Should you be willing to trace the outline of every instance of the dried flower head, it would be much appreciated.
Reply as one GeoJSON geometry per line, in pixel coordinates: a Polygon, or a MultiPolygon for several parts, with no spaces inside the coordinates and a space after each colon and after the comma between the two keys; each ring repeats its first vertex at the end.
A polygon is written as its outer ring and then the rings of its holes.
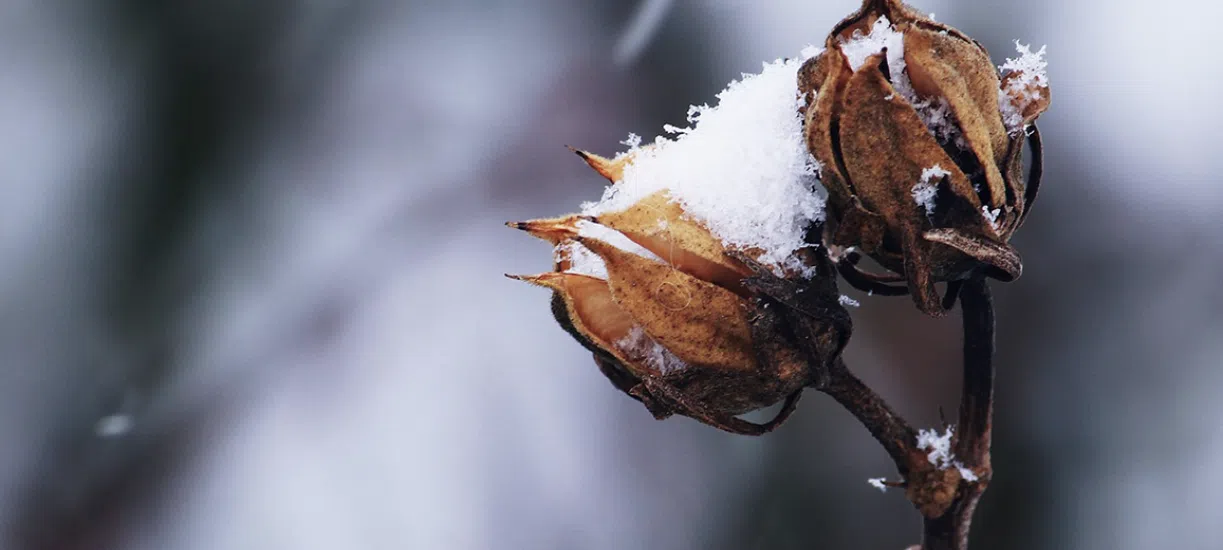
{"type": "MultiPolygon", "coordinates": [[[[575,339],[594,353],[596,364],[615,386],[644,403],[658,419],[679,413],[734,433],[761,434],[781,424],[793,409],[803,387],[810,382],[810,361],[826,363],[837,356],[848,338],[848,317],[838,303],[833,268],[826,257],[810,251],[802,254],[815,278],[798,283],[773,274],[783,266],[756,263],[762,252],[732,250],[661,190],[623,208],[593,216],[580,214],[508,224],[555,244],[554,270],[540,275],[511,277],[553,290],[553,316],[575,339]],[[815,358],[778,332],[775,317],[762,311],[777,294],[790,299],[807,292],[808,311],[831,306],[811,328],[815,358]],[[761,425],[739,419],[734,416],[783,401],[787,403],[775,421],[761,425]]],[[[609,159],[581,151],[577,152],[598,172],[614,182],[633,155],[609,159]]]]}
{"type": "Polygon", "coordinates": [[[789,415],[803,387],[816,376],[812,367],[827,365],[838,356],[849,335],[850,324],[836,288],[835,270],[826,252],[809,241],[823,219],[823,199],[817,192],[816,165],[804,142],[797,77],[802,58],[765,64],[761,73],[730,84],[718,97],[718,105],[693,107],[688,114],[692,128],[665,128],[674,138],[661,137],[648,144],[631,135],[625,152],[608,159],[585,151],[574,151],[611,183],[600,201],[583,204],[580,214],[509,224],[554,244],[554,264],[552,272],[516,278],[553,290],[553,314],[564,328],[594,354],[597,366],[617,387],[644,403],[659,418],[678,413],[735,433],[760,434],[773,428],[789,415]],[[754,425],[735,415],[786,401],[776,420],[754,425]]]}
{"type": "Polygon", "coordinates": [[[828,193],[828,238],[832,244],[857,248],[903,278],[920,309],[936,316],[945,310],[934,283],[961,280],[978,269],[999,280],[1011,280],[1021,275],[1020,255],[1007,243],[1030,209],[1040,181],[1040,141],[1033,120],[1049,106],[1049,90],[1042,55],[1021,47],[1022,56],[1001,66],[1008,73],[1001,77],[983,46],[959,31],[924,16],[897,0],[865,0],[862,7],[834,28],[821,54],[807,61],[798,74],[800,91],[805,93],[804,127],[807,146],[821,165],[821,180],[828,193]],[[1031,140],[1033,155],[1031,174],[1025,179],[1022,156],[1025,137],[1031,140]]]}

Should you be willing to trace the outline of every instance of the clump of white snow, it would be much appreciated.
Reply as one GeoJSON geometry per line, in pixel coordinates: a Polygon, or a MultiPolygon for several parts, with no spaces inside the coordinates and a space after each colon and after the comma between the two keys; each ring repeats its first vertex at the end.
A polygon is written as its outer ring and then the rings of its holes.
{"type": "Polygon", "coordinates": [[[886,478],[868,478],[867,483],[876,488],[881,492],[886,492],[888,486],[884,483],[886,478]]]}
{"type": "Polygon", "coordinates": [[[1007,131],[1013,135],[1017,134],[1023,125],[1023,111],[1035,100],[1041,98],[1040,88],[1048,88],[1046,46],[1042,46],[1037,52],[1032,52],[1029,45],[1025,45],[1016,40],[1016,49],[1021,55],[1017,58],[1008,58],[999,68],[1005,75],[1014,74],[1003,83],[998,95],[999,105],[1007,131]]]}
{"type": "Polygon", "coordinates": [[[956,468],[965,481],[975,481],[979,478],[973,471],[965,467],[960,461],[956,460],[951,448],[951,441],[954,431],[954,427],[947,427],[943,434],[938,434],[937,430],[929,429],[919,430],[916,447],[920,450],[929,450],[927,457],[930,463],[941,469],[956,468]]]}
{"type": "Polygon", "coordinates": [[[999,208],[990,209],[988,205],[983,205],[982,208],[983,217],[989,222],[994,229],[998,229],[998,219],[1002,210],[999,208]]]}
{"type": "MultiPolygon", "coordinates": [[[[801,58],[767,63],[759,75],[745,75],[718,95],[717,106],[693,106],[689,111],[687,128],[667,127],[673,138],[659,137],[649,146],[643,147],[633,135],[626,142],[635,156],[620,182],[608,188],[600,201],[582,205],[583,214],[594,216],[623,209],[663,188],[687,215],[704,225],[728,247],[743,250],[755,249],[763,252],[757,260],[779,269],[800,267],[793,253],[808,246],[803,235],[810,224],[824,218],[823,190],[818,186],[818,164],[806,149],[799,110],[802,100],[797,90],[797,71],[802,63],[801,58]]],[[[819,50],[808,48],[803,56],[819,50]]]]}
{"type": "Polygon", "coordinates": [[[886,16],[881,16],[872,25],[868,34],[862,34],[860,30],[854,32],[850,39],[842,41],[840,47],[852,70],[856,70],[862,66],[868,57],[879,53],[886,48],[886,58],[891,85],[901,97],[911,104],[931,133],[942,142],[954,143],[962,149],[966,147],[956,121],[945,98],[937,96],[924,99],[917,94],[907,73],[907,65],[904,55],[904,38],[903,33],[895,29],[886,16]]]}
{"type": "Polygon", "coordinates": [[[687,367],[686,363],[652,338],[648,336],[640,326],[634,326],[626,336],[614,342],[615,346],[624,353],[643,362],[649,367],[661,374],[666,374],[678,371],[687,367]]]}
{"type": "Polygon", "coordinates": [[[839,302],[841,306],[848,307],[860,307],[860,302],[846,295],[841,295],[839,298],[839,302]]]}
{"type": "MultiPolygon", "coordinates": [[[[848,40],[841,41],[840,48],[852,71],[857,71],[865,62],[867,58],[880,52],[886,47],[888,51],[887,60],[890,72],[902,72],[905,66],[903,56],[904,49],[903,34],[895,29],[886,16],[880,16],[871,26],[868,34],[863,34],[860,30],[856,30],[848,40]],[[893,64],[895,59],[899,61],[899,66],[893,64]]],[[[908,84],[908,79],[906,75],[903,79],[908,84]]]]}
{"type": "MultiPolygon", "coordinates": [[[[619,143],[628,147],[630,151],[639,147],[642,142],[642,138],[638,135],[634,133],[629,133],[626,139],[619,142],[619,143]]],[[[616,156],[618,157],[622,156],[628,152],[622,152],[616,156]]]]}
{"type": "Polygon", "coordinates": [[[593,277],[605,280],[609,277],[605,263],[599,256],[589,249],[576,241],[566,241],[558,244],[554,251],[555,261],[559,262],[567,260],[569,264],[569,268],[565,272],[593,277]]]}
{"type": "Polygon", "coordinates": [[[928,216],[934,213],[935,207],[935,199],[937,195],[938,187],[938,183],[943,178],[950,175],[950,172],[944,169],[940,165],[936,164],[932,167],[923,169],[920,179],[911,189],[912,196],[916,204],[923,207],[928,216]]]}
{"type": "Polygon", "coordinates": [[[931,463],[943,469],[954,458],[951,449],[951,439],[953,435],[953,428],[949,426],[941,436],[936,430],[930,429],[924,429],[920,430],[917,438],[917,446],[919,450],[929,450],[928,459],[931,463]]]}
{"type": "Polygon", "coordinates": [[[804,62],[809,59],[817,56],[823,53],[824,49],[822,46],[812,45],[809,44],[801,50],[799,60],[804,62]]]}

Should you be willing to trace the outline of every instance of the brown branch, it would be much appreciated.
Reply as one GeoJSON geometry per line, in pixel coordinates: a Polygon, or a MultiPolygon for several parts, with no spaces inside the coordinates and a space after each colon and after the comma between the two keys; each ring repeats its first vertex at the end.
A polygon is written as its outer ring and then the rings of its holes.
{"type": "Polygon", "coordinates": [[[915,456],[921,455],[916,448],[916,431],[877,394],[850,371],[839,356],[828,369],[826,382],[813,388],[829,395],[858,419],[885,449],[894,461],[901,476],[907,478],[915,456]]]}
{"type": "Polygon", "coordinates": [[[905,280],[893,274],[876,274],[864,271],[857,266],[862,256],[856,252],[849,252],[836,262],[836,268],[846,282],[857,289],[872,295],[887,296],[899,296],[908,294],[908,286],[897,286],[887,283],[895,283],[905,280]]]}
{"type": "Polygon", "coordinates": [[[964,374],[958,424],[953,442],[953,448],[956,458],[978,477],[975,481],[961,480],[954,500],[944,513],[936,517],[927,517],[924,523],[923,550],[964,550],[968,548],[969,531],[976,507],[992,476],[990,449],[992,440],[994,327],[994,314],[991,295],[983,276],[975,275],[964,282],[960,293],[964,335],[964,374]]]}
{"type": "MultiPolygon", "coordinates": [[[[943,306],[950,307],[958,295],[961,304],[964,336],[963,381],[959,418],[949,449],[954,458],[932,458],[931,450],[918,447],[918,434],[884,399],[851,372],[840,355],[853,323],[840,305],[828,306],[840,296],[835,287],[801,287],[758,266],[751,259],[743,259],[757,274],[744,280],[745,286],[762,296],[751,325],[761,363],[783,365],[794,362],[797,355],[804,355],[808,370],[807,386],[828,395],[856,417],[883,447],[896,464],[907,497],[924,517],[923,550],[966,550],[972,517],[991,476],[990,454],[993,398],[994,311],[983,271],[972,274],[968,279],[950,282],[943,306]],[[770,309],[766,306],[774,302],[784,307],[770,309]]],[[[841,269],[856,268],[858,257],[852,253],[837,264],[841,269]]],[[[829,258],[823,255],[827,275],[831,275],[829,258]]]]}
{"type": "Polygon", "coordinates": [[[966,550],[973,513],[991,478],[990,454],[993,404],[994,315],[991,296],[983,275],[978,274],[958,285],[963,317],[964,343],[964,376],[958,423],[951,447],[959,464],[976,476],[975,480],[964,480],[958,468],[947,468],[932,464],[923,450],[916,448],[917,432],[876,393],[853,374],[839,356],[811,386],[832,397],[859,420],[886,450],[905,481],[906,495],[925,516],[922,550],[966,550]]]}
{"type": "Polygon", "coordinates": [[[994,315],[990,291],[984,279],[978,276],[966,281],[961,290],[964,337],[964,377],[955,451],[965,465],[971,467],[989,467],[989,451],[991,443],[993,396],[994,315]]]}

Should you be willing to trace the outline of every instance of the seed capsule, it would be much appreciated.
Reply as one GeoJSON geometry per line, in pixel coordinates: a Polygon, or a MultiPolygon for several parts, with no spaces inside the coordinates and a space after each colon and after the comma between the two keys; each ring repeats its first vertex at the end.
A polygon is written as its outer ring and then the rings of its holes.
{"type": "Polygon", "coordinates": [[[1011,71],[1002,79],[982,46],[957,30],[927,18],[897,0],[865,0],[861,9],[835,27],[820,55],[808,60],[799,73],[799,89],[809,98],[804,108],[804,131],[809,151],[822,165],[821,180],[828,191],[828,239],[832,244],[859,249],[893,272],[902,274],[919,308],[932,315],[943,314],[943,302],[934,286],[938,282],[959,280],[978,270],[1004,281],[1019,277],[1023,267],[1018,254],[1008,243],[1034,201],[1039,180],[1040,139],[1031,123],[1047,108],[1050,98],[1041,60],[1010,61],[1011,71]],[[1030,130],[1034,156],[1031,176],[1023,175],[1023,143],[1030,130]]]}

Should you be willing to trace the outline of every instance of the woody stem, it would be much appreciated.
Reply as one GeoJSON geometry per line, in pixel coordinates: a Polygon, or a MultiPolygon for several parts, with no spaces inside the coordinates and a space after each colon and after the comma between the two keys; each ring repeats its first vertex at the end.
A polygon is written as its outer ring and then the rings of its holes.
{"type": "Polygon", "coordinates": [[[964,550],[968,548],[969,531],[976,507],[992,475],[990,452],[992,438],[994,329],[995,325],[991,294],[983,276],[975,275],[964,282],[960,294],[964,334],[963,363],[964,373],[958,424],[955,435],[954,452],[962,464],[976,473],[978,480],[962,482],[951,505],[941,516],[925,519],[922,550],[964,550]]]}
{"type": "Polygon", "coordinates": [[[894,461],[902,477],[907,477],[915,453],[916,431],[877,394],[850,371],[839,356],[828,370],[827,382],[815,388],[832,397],[859,420],[885,449],[894,461]]]}

